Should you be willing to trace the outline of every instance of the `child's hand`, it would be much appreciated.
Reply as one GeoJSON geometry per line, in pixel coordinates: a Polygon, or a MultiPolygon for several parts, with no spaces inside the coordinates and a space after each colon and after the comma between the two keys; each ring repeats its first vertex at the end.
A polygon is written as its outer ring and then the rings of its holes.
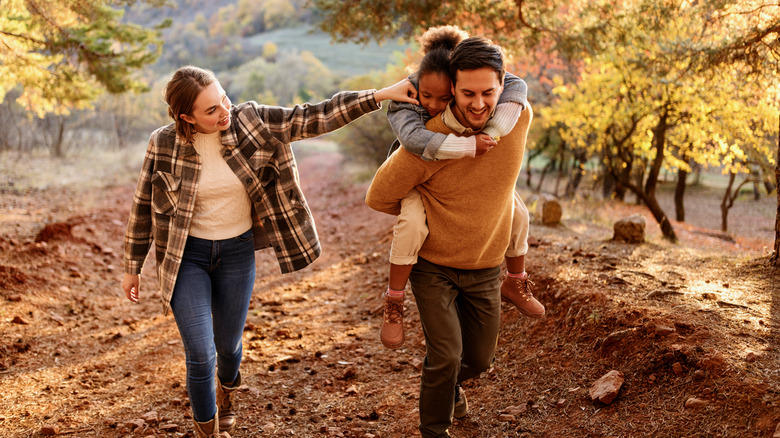
{"type": "Polygon", "coordinates": [[[485,134],[476,134],[475,137],[476,143],[475,156],[480,156],[487,152],[493,147],[497,145],[497,142],[490,137],[489,135],[485,134]]]}

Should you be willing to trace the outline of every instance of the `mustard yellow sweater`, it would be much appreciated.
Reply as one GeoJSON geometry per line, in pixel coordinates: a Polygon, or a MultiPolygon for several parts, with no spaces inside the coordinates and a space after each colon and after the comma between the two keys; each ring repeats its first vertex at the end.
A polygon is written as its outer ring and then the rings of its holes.
{"type": "MultiPolygon", "coordinates": [[[[400,200],[415,186],[420,193],[426,212],[429,234],[418,256],[437,264],[459,269],[480,269],[500,266],[509,242],[512,217],[513,194],[522,163],[527,135],[532,117],[532,112],[529,106],[522,113],[514,129],[499,140],[498,145],[482,156],[453,160],[425,161],[401,148],[394,152],[378,170],[368,190],[366,202],[370,208],[396,216],[400,211],[400,200]]],[[[455,133],[443,123],[440,114],[425,125],[432,131],[448,134],[455,133]]]]}

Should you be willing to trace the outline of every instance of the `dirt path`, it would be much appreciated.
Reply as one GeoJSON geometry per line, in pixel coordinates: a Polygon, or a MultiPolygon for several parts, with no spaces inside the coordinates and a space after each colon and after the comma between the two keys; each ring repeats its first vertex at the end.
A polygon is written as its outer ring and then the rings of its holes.
{"type": "MultiPolygon", "coordinates": [[[[541,300],[548,306],[548,317],[538,322],[520,317],[513,308],[504,307],[496,367],[466,387],[472,414],[451,429],[455,437],[681,437],[769,437],[780,420],[780,355],[777,336],[780,329],[780,281],[757,260],[725,252],[672,246],[656,239],[638,246],[611,243],[609,227],[574,219],[557,228],[534,226],[529,268],[541,300]],[[588,391],[594,381],[613,368],[622,372],[626,380],[616,401],[607,406],[591,402],[588,391]],[[690,397],[704,400],[704,406],[685,408],[690,397]]],[[[151,264],[144,270],[141,304],[125,301],[120,290],[122,238],[133,186],[127,185],[81,192],[32,192],[24,196],[0,193],[0,300],[0,436],[17,437],[52,435],[82,437],[187,436],[191,421],[184,383],[183,351],[172,317],[162,317],[151,264]],[[34,244],[34,232],[42,221],[69,223],[72,236],[34,244]]],[[[416,434],[419,368],[425,349],[413,300],[407,299],[407,345],[396,353],[383,348],[377,338],[381,306],[380,294],[386,281],[386,258],[393,218],[371,211],[362,203],[366,185],[354,185],[341,178],[338,154],[309,155],[299,166],[305,192],[315,214],[325,254],[305,271],[283,276],[270,253],[257,253],[258,275],[244,337],[244,384],[240,392],[240,424],[235,436],[304,437],[404,437],[416,434]]],[[[627,207],[614,207],[610,214],[627,214],[627,207]]]]}

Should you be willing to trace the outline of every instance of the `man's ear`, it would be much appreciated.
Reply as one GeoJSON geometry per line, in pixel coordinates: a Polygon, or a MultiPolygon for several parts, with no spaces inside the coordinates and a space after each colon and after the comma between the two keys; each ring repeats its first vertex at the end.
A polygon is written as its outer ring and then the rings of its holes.
{"type": "Polygon", "coordinates": [[[195,120],[191,117],[190,116],[185,114],[182,114],[178,117],[181,119],[190,124],[195,125],[195,120]]]}

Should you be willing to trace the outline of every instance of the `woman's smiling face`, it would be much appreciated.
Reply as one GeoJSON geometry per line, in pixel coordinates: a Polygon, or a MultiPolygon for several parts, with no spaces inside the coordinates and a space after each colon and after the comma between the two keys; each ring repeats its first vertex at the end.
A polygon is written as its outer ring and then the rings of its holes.
{"type": "Polygon", "coordinates": [[[218,81],[214,81],[199,93],[194,103],[191,115],[181,114],[181,119],[193,125],[196,132],[207,134],[227,130],[231,123],[230,112],[231,102],[221,85],[218,81]]]}

